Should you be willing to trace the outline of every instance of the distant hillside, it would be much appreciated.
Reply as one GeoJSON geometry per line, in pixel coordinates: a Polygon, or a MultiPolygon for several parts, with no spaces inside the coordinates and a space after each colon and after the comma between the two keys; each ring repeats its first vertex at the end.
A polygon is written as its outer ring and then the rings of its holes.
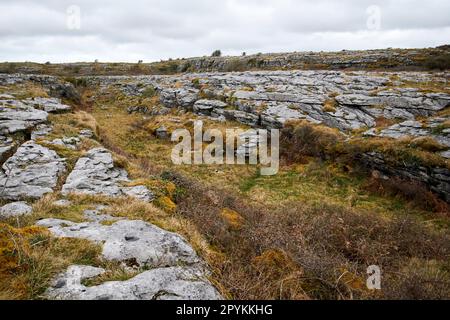
{"type": "Polygon", "coordinates": [[[46,74],[64,76],[109,75],[156,75],[173,74],[190,72],[194,73],[203,72],[224,72],[258,70],[375,70],[412,71],[445,70],[450,69],[450,45],[446,45],[435,48],[423,49],[393,49],[358,51],[322,52],[302,52],[271,54],[263,54],[235,57],[228,56],[220,57],[202,57],[171,60],[152,63],[103,63],[99,62],[85,63],[52,64],[50,63],[42,64],[27,62],[8,62],[0,63],[0,73],[46,74]]]}

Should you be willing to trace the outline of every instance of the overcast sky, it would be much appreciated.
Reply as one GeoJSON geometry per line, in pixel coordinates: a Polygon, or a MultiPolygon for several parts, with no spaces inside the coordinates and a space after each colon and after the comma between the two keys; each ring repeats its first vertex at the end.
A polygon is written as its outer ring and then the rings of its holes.
{"type": "Polygon", "coordinates": [[[209,55],[214,49],[221,49],[224,54],[231,55],[242,53],[308,51],[355,49],[430,47],[450,43],[450,0],[222,0],[130,0],[126,1],[112,0],[0,0],[0,61],[72,62],[81,61],[124,61],[135,62],[142,59],[147,62],[163,59],[209,55]]]}

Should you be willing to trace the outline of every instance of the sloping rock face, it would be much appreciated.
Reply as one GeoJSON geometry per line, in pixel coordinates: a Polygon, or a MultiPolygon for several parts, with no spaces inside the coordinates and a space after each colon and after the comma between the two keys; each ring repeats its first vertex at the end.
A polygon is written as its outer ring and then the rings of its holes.
{"type": "Polygon", "coordinates": [[[220,300],[221,298],[216,289],[207,282],[201,279],[205,277],[202,273],[194,269],[188,269],[180,267],[174,267],[162,269],[155,269],[142,273],[135,277],[127,281],[118,282],[107,282],[98,286],[88,287],[82,284],[83,280],[91,279],[104,273],[104,269],[85,266],[71,266],[66,272],[58,277],[54,282],[53,287],[48,290],[47,295],[50,299],[63,300],[220,300]]]}
{"type": "Polygon", "coordinates": [[[406,164],[401,167],[390,166],[385,159],[383,154],[376,152],[371,152],[360,155],[362,159],[368,167],[375,169],[390,177],[396,177],[420,182],[427,186],[431,190],[441,196],[446,201],[450,203],[450,171],[446,168],[441,168],[437,167],[433,168],[427,168],[423,166],[419,166],[406,164]]]}
{"type": "Polygon", "coordinates": [[[93,194],[98,194],[115,197],[119,196],[130,195],[145,201],[150,201],[154,199],[154,195],[144,187],[140,186],[132,187],[122,187],[123,183],[129,182],[128,176],[125,170],[115,167],[111,153],[107,150],[102,148],[91,149],[84,157],[79,159],[62,188],[62,193],[66,195],[70,193],[93,194]]]}
{"type": "Polygon", "coordinates": [[[32,141],[29,141],[20,146],[15,154],[5,162],[0,173],[0,199],[17,200],[30,198],[35,199],[40,198],[47,193],[51,193],[56,186],[59,177],[64,173],[65,169],[64,159],[60,158],[55,152],[32,141]]]}

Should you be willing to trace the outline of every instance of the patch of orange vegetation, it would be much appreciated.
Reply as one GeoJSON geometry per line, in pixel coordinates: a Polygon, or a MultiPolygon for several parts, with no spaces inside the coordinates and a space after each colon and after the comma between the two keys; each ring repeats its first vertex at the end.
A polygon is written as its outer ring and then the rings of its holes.
{"type": "Polygon", "coordinates": [[[165,211],[169,213],[175,213],[177,208],[177,206],[170,197],[166,196],[162,196],[158,198],[155,203],[158,207],[165,211]]]}
{"type": "MultiPolygon", "coordinates": [[[[49,235],[47,230],[36,226],[21,228],[20,229],[12,227],[6,224],[0,223],[0,286],[10,286],[8,285],[14,278],[14,274],[20,271],[28,266],[23,262],[24,258],[31,252],[31,248],[30,239],[40,235],[49,235]]],[[[13,281],[15,284],[14,291],[19,292],[23,292],[27,286],[19,281],[13,281]]]]}
{"type": "Polygon", "coordinates": [[[237,230],[241,229],[245,221],[243,217],[237,212],[233,210],[226,208],[221,211],[221,216],[226,223],[233,229],[237,230]]]}

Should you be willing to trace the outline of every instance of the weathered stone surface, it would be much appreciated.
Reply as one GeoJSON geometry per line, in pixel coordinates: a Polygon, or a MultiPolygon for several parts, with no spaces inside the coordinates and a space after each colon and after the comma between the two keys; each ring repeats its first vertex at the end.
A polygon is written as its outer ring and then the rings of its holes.
{"type": "Polygon", "coordinates": [[[193,107],[194,112],[198,114],[210,116],[212,112],[216,109],[223,109],[227,107],[227,104],[219,100],[207,100],[203,99],[205,100],[198,100],[194,105],[194,109],[193,107]]]}
{"type": "Polygon", "coordinates": [[[61,103],[61,100],[56,98],[48,98],[34,97],[36,98],[31,98],[24,101],[27,104],[37,109],[45,111],[49,113],[60,113],[67,112],[71,110],[71,107],[67,105],[61,103]]]}
{"type": "Polygon", "coordinates": [[[72,203],[71,201],[64,199],[60,199],[62,200],[58,200],[54,202],[53,203],[54,206],[62,207],[66,207],[71,205],[72,203]]]}
{"type": "Polygon", "coordinates": [[[170,138],[169,133],[166,127],[165,126],[161,126],[155,130],[155,134],[157,138],[164,140],[166,140],[170,138]]]}
{"type": "Polygon", "coordinates": [[[27,215],[32,213],[32,207],[30,206],[25,202],[14,202],[3,206],[0,209],[0,217],[2,218],[6,218],[17,217],[27,215]]]}
{"type": "Polygon", "coordinates": [[[55,152],[38,144],[33,141],[29,141],[18,148],[15,154],[4,163],[2,172],[0,172],[0,198],[4,199],[17,200],[29,198],[37,199],[48,193],[52,192],[56,185],[59,177],[65,170],[64,159],[60,158],[55,152]]]}
{"type": "Polygon", "coordinates": [[[160,100],[163,105],[169,108],[179,107],[187,108],[192,107],[195,102],[198,98],[199,90],[192,88],[165,88],[160,91],[160,100]]]}
{"type": "Polygon", "coordinates": [[[52,128],[50,125],[44,124],[38,124],[34,129],[31,134],[31,139],[34,140],[44,138],[50,133],[51,133],[53,129],[52,128]]]}
{"type": "MultiPolygon", "coordinates": [[[[234,111],[244,112],[233,119],[254,126],[281,127],[288,120],[304,119],[315,123],[319,122],[345,131],[375,126],[377,118],[412,120],[419,116],[430,116],[450,105],[450,96],[446,93],[427,93],[414,88],[400,86],[392,88],[391,76],[397,76],[401,85],[402,81],[413,82],[446,82],[444,77],[421,73],[402,73],[390,74],[371,72],[359,72],[349,73],[334,71],[258,71],[254,72],[188,74],[175,77],[140,77],[139,82],[146,81],[159,89],[161,103],[167,107],[194,108],[194,112],[207,116],[224,117],[224,106],[219,99],[228,98],[238,110],[227,110],[231,119],[234,111]],[[336,100],[336,111],[324,110],[325,101],[336,100]],[[193,84],[194,79],[202,86],[203,95],[193,84]],[[198,100],[200,96],[207,96],[211,98],[198,100]],[[214,105],[213,101],[219,101],[222,105],[214,105]],[[256,116],[260,121],[248,120],[256,116]]],[[[109,77],[102,78],[102,82],[119,81],[123,79],[109,77]]]]}
{"type": "Polygon", "coordinates": [[[73,223],[69,221],[53,219],[46,219],[38,222],[38,226],[48,227],[51,232],[58,237],[71,238],[80,238],[103,243],[103,258],[107,260],[120,262],[125,261],[135,261],[139,266],[146,267],[162,267],[175,266],[181,263],[189,265],[199,263],[200,261],[193,249],[189,246],[185,240],[176,234],[170,233],[150,224],[140,221],[119,221],[110,226],[103,225],[96,222],[78,223],[73,223]]]}
{"type": "Polygon", "coordinates": [[[431,168],[419,167],[413,164],[405,164],[401,166],[393,166],[386,162],[383,154],[376,152],[370,152],[361,155],[363,162],[370,168],[372,168],[381,172],[388,177],[395,177],[408,180],[409,179],[422,183],[431,189],[431,190],[440,195],[448,202],[450,202],[450,171],[446,168],[437,168],[439,167],[431,168]]]}
{"type": "Polygon", "coordinates": [[[122,187],[122,191],[125,195],[136,198],[143,201],[147,202],[151,202],[155,199],[155,195],[144,186],[136,186],[134,187],[122,187]]]}
{"type": "Polygon", "coordinates": [[[54,140],[49,142],[49,144],[59,146],[70,149],[75,150],[77,149],[77,147],[81,141],[80,138],[76,137],[65,137],[61,139],[54,139],[54,140]]]}
{"type": "Polygon", "coordinates": [[[102,256],[105,260],[118,262],[138,269],[151,269],[140,274],[129,280],[120,282],[107,282],[97,286],[89,287],[82,285],[82,281],[104,274],[105,270],[88,266],[72,266],[64,273],[58,276],[46,293],[46,297],[50,299],[73,300],[83,300],[110,299],[114,300],[181,299],[221,299],[220,295],[206,278],[207,273],[203,263],[189,244],[179,235],[165,231],[153,225],[140,221],[130,221],[100,213],[108,207],[97,206],[95,210],[85,210],[84,215],[91,222],[75,223],[69,221],[53,219],[46,219],[38,222],[38,226],[47,227],[56,237],[85,239],[103,244],[102,256]],[[109,226],[102,223],[117,221],[109,226]]]}
{"type": "Polygon", "coordinates": [[[0,101],[0,134],[11,134],[17,132],[26,130],[46,121],[47,121],[48,113],[44,111],[38,110],[22,103],[14,100],[10,101],[0,101]]]}
{"type": "Polygon", "coordinates": [[[59,276],[54,282],[52,286],[47,292],[47,297],[51,299],[64,300],[220,300],[221,297],[217,291],[209,282],[202,273],[193,268],[178,267],[155,269],[142,273],[132,279],[125,281],[107,282],[98,286],[88,287],[81,284],[83,280],[90,279],[105,273],[104,269],[85,266],[71,266],[67,271],[59,276]]]}
{"type": "Polygon", "coordinates": [[[62,192],[65,196],[70,193],[93,194],[112,196],[132,196],[142,200],[149,201],[148,199],[153,199],[153,194],[149,191],[144,191],[144,187],[140,187],[128,188],[121,185],[129,181],[127,173],[124,169],[116,168],[111,154],[108,150],[101,148],[97,148],[91,150],[83,157],[78,160],[73,170],[70,174],[62,188],[62,192]]]}
{"type": "Polygon", "coordinates": [[[62,189],[62,193],[65,195],[69,193],[100,194],[111,196],[119,196],[123,194],[120,187],[120,182],[128,182],[127,174],[125,170],[114,167],[114,164],[112,156],[106,149],[100,148],[90,150],[84,157],[79,159],[66,181],[62,189]]]}
{"type": "Polygon", "coordinates": [[[107,222],[112,222],[121,220],[125,220],[122,218],[114,217],[110,215],[101,213],[108,207],[101,206],[97,206],[94,210],[85,210],[83,213],[84,217],[88,220],[92,222],[98,223],[107,222]]]}
{"type": "Polygon", "coordinates": [[[84,129],[79,132],[79,136],[85,138],[93,138],[95,136],[92,130],[86,129],[84,129]]]}

